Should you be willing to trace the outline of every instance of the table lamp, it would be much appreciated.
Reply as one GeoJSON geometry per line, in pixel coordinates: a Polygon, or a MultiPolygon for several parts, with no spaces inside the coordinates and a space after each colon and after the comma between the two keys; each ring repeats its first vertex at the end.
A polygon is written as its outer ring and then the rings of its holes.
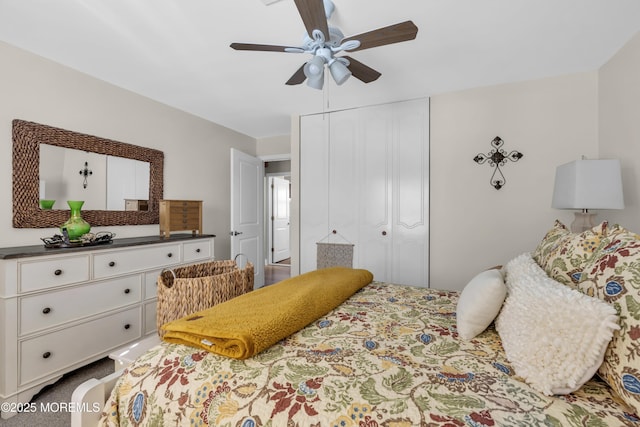
{"type": "Polygon", "coordinates": [[[620,160],[582,160],[574,161],[558,166],[556,170],[552,207],[559,209],[575,209],[580,211],[575,213],[575,218],[571,226],[571,232],[578,233],[586,230],[595,226],[594,219],[596,214],[589,212],[589,209],[624,209],[620,160]]]}

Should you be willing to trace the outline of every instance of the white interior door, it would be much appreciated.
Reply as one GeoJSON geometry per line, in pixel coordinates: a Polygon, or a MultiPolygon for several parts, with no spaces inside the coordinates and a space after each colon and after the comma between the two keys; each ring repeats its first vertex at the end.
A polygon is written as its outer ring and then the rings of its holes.
{"type": "MultiPolygon", "coordinates": [[[[253,263],[255,270],[254,288],[262,287],[264,283],[263,227],[263,186],[264,166],[262,161],[252,156],[232,148],[231,153],[231,229],[230,233],[231,245],[231,256],[233,260],[239,253],[244,255],[253,263]]],[[[237,262],[244,263],[242,255],[237,262]]]]}
{"type": "Polygon", "coordinates": [[[290,257],[290,212],[289,208],[290,202],[290,182],[284,178],[276,177],[271,177],[272,201],[272,215],[271,219],[272,233],[272,262],[276,263],[290,257]]]}

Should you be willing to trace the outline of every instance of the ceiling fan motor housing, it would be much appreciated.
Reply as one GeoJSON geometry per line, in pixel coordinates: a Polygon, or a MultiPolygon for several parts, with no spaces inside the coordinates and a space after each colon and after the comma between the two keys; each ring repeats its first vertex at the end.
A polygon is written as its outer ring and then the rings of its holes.
{"type": "Polygon", "coordinates": [[[314,38],[310,37],[306,32],[303,39],[303,47],[305,51],[314,52],[316,48],[325,47],[337,49],[341,46],[341,42],[344,38],[343,32],[338,28],[329,26],[329,39],[327,40],[325,35],[320,36],[322,34],[319,30],[314,32],[314,38]]]}

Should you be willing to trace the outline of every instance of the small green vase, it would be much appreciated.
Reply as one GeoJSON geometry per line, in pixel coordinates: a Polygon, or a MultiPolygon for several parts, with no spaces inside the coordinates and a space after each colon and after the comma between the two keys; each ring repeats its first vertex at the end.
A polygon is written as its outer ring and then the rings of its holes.
{"type": "Polygon", "coordinates": [[[61,231],[66,228],[70,240],[79,240],[81,236],[89,232],[91,227],[90,224],[81,217],[81,208],[85,201],[67,201],[71,211],[70,217],[60,228],[61,231]]]}

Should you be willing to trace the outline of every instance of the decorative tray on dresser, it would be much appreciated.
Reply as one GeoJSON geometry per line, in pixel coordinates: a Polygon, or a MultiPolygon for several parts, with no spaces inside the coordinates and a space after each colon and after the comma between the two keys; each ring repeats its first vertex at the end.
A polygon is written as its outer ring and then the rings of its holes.
{"type": "Polygon", "coordinates": [[[10,409],[26,403],[43,387],[56,381],[65,373],[106,356],[114,349],[154,333],[156,329],[156,283],[161,270],[166,267],[206,261],[214,258],[214,235],[175,234],[167,238],[157,236],[115,239],[107,245],[61,248],[46,248],[42,245],[7,248],[0,248],[0,325],[0,385],[1,418],[9,418],[16,413],[10,409]]]}

